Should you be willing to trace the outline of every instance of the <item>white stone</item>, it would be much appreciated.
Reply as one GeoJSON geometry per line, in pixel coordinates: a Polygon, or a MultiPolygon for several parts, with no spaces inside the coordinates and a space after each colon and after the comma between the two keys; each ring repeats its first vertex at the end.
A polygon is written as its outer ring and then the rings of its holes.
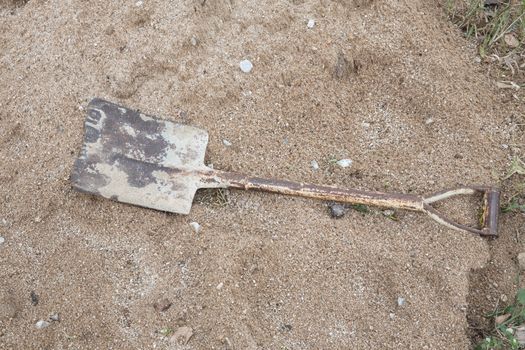
{"type": "Polygon", "coordinates": [[[143,1],[140,0],[136,2],[135,5],[135,6],[139,7],[143,5],[143,1]]]}
{"type": "Polygon", "coordinates": [[[0,244],[3,244],[5,242],[5,238],[1,236],[0,237],[0,244]]]}
{"type": "Polygon", "coordinates": [[[37,329],[42,329],[47,327],[51,324],[48,322],[43,320],[39,320],[35,325],[37,329]]]}
{"type": "Polygon", "coordinates": [[[317,161],[316,160],[312,160],[310,164],[312,169],[314,170],[318,170],[319,169],[319,165],[317,161]]]}
{"type": "Polygon", "coordinates": [[[217,290],[221,290],[222,289],[224,285],[223,282],[220,282],[216,287],[217,290]]]}
{"type": "Polygon", "coordinates": [[[382,211],[383,215],[389,217],[395,214],[395,211],[391,209],[387,209],[382,211]]]}
{"type": "Polygon", "coordinates": [[[224,145],[228,147],[232,146],[232,143],[229,141],[225,139],[222,140],[224,141],[222,141],[224,145]]]}
{"type": "Polygon", "coordinates": [[[194,36],[193,36],[190,41],[192,46],[196,46],[198,42],[196,37],[194,36]]]}
{"type": "Polygon", "coordinates": [[[314,19],[309,19],[307,25],[308,28],[310,29],[314,28],[314,27],[316,23],[314,19]]]}
{"type": "Polygon", "coordinates": [[[248,73],[251,72],[252,68],[253,68],[253,64],[249,60],[245,59],[240,62],[240,68],[244,73],[248,73]]]}
{"type": "Polygon", "coordinates": [[[398,297],[397,302],[398,306],[404,306],[405,302],[406,302],[405,298],[401,297],[398,297]]]}
{"type": "Polygon", "coordinates": [[[336,164],[341,167],[344,168],[350,167],[352,165],[353,161],[350,159],[342,159],[338,161],[337,160],[336,164]]]}
{"type": "Polygon", "coordinates": [[[518,257],[518,261],[520,269],[523,271],[525,270],[525,252],[521,252],[523,253],[519,253],[518,257]]]}
{"type": "Polygon", "coordinates": [[[201,225],[199,223],[195,222],[190,222],[189,224],[192,229],[193,229],[195,233],[199,233],[201,229],[201,225]]]}

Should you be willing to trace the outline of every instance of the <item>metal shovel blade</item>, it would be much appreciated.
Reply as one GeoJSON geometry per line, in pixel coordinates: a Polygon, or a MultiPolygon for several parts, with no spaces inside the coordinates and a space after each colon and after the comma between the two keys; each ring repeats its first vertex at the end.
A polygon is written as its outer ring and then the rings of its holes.
{"type": "Polygon", "coordinates": [[[194,195],[200,184],[199,171],[211,170],[204,165],[204,159],[208,138],[207,132],[197,128],[151,117],[101,99],[93,99],[88,106],[85,124],[85,137],[80,156],[75,163],[71,178],[74,187],[81,191],[132,204],[175,213],[188,214],[191,208],[194,195]]]}

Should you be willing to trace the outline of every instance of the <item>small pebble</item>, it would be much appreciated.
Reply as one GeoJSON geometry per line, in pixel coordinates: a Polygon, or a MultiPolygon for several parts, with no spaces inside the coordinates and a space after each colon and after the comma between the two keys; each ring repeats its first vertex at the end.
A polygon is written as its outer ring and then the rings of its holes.
{"type": "Polygon", "coordinates": [[[197,38],[194,36],[193,36],[190,41],[192,46],[197,46],[198,42],[197,38]]]}
{"type": "Polygon", "coordinates": [[[37,306],[39,302],[39,298],[38,295],[34,292],[36,291],[31,291],[30,294],[31,302],[33,306],[37,306]]]}
{"type": "Polygon", "coordinates": [[[314,28],[314,27],[316,23],[314,19],[309,19],[307,25],[308,28],[310,29],[314,28]]]}
{"type": "Polygon", "coordinates": [[[342,204],[336,203],[332,203],[334,204],[329,204],[330,213],[333,218],[340,218],[344,216],[345,212],[345,208],[342,204]]]}
{"type": "Polygon", "coordinates": [[[338,161],[337,160],[336,164],[341,167],[344,168],[350,167],[352,165],[353,161],[350,159],[342,159],[338,161]]]}
{"type": "Polygon", "coordinates": [[[189,224],[194,231],[195,233],[199,233],[201,229],[201,225],[196,222],[190,222],[189,224]]]}
{"type": "Polygon", "coordinates": [[[232,143],[229,141],[225,139],[222,140],[224,141],[222,141],[225,146],[228,147],[232,146],[232,143]]]}
{"type": "Polygon", "coordinates": [[[58,322],[60,321],[60,317],[58,313],[56,314],[49,315],[51,316],[49,318],[51,321],[58,322]]]}
{"type": "Polygon", "coordinates": [[[193,335],[193,329],[189,327],[185,326],[178,328],[170,339],[171,342],[181,345],[186,345],[190,339],[193,335]]]}
{"type": "Polygon", "coordinates": [[[284,331],[288,331],[288,332],[292,330],[293,328],[293,326],[289,324],[285,324],[281,326],[281,329],[284,331]]]}
{"type": "Polygon", "coordinates": [[[154,303],[153,306],[156,311],[161,312],[168,310],[171,307],[172,303],[166,298],[164,298],[154,303]]]}
{"type": "Polygon", "coordinates": [[[495,317],[494,321],[496,325],[502,324],[504,322],[511,317],[511,314],[507,313],[507,314],[500,315],[496,317],[495,317]]]}
{"type": "Polygon", "coordinates": [[[523,253],[519,253],[518,258],[518,260],[519,266],[521,270],[525,270],[525,252],[521,252],[523,253]]]}
{"type": "Polygon", "coordinates": [[[384,216],[389,217],[393,216],[395,213],[395,211],[391,209],[386,209],[388,210],[383,210],[382,212],[384,216]]]}
{"type": "Polygon", "coordinates": [[[0,245],[4,243],[5,242],[5,238],[1,236],[0,237],[0,245]]]}
{"type": "Polygon", "coordinates": [[[39,320],[35,325],[37,329],[42,329],[47,327],[51,324],[50,323],[44,320],[39,320]]]}
{"type": "Polygon", "coordinates": [[[216,287],[217,290],[221,290],[222,289],[224,285],[223,282],[220,282],[216,287]]]}
{"type": "Polygon", "coordinates": [[[310,164],[310,165],[313,170],[317,170],[319,169],[319,165],[317,161],[316,160],[312,160],[310,164]]]}
{"type": "Polygon", "coordinates": [[[517,327],[514,335],[515,339],[517,340],[520,345],[525,345],[525,326],[521,325],[522,326],[517,327]]]}
{"type": "Polygon", "coordinates": [[[240,63],[240,69],[245,73],[250,73],[253,67],[252,63],[249,60],[245,59],[247,60],[242,60],[240,63]]]}
{"type": "Polygon", "coordinates": [[[136,2],[135,5],[135,6],[139,7],[143,5],[143,1],[140,0],[136,2]]]}
{"type": "Polygon", "coordinates": [[[395,314],[393,313],[389,313],[389,317],[392,321],[395,317],[395,314]]]}
{"type": "Polygon", "coordinates": [[[40,223],[42,221],[40,217],[38,216],[37,217],[36,216],[34,220],[36,223],[40,223]]]}
{"type": "Polygon", "coordinates": [[[230,349],[234,346],[232,346],[232,342],[230,341],[228,337],[224,337],[222,340],[222,342],[225,346],[226,349],[230,349]]]}
{"type": "Polygon", "coordinates": [[[425,124],[428,125],[432,124],[433,122],[434,124],[434,120],[431,118],[429,118],[425,120],[425,124]]]}
{"type": "Polygon", "coordinates": [[[398,306],[402,307],[402,305],[403,307],[406,301],[405,298],[401,297],[398,297],[397,302],[398,306]]]}

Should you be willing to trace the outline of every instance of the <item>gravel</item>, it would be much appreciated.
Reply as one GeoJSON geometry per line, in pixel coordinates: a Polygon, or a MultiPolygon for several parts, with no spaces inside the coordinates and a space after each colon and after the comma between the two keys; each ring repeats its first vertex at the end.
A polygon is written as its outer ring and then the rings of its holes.
{"type": "Polygon", "coordinates": [[[395,213],[395,211],[391,209],[385,209],[387,210],[383,210],[382,213],[384,216],[389,217],[393,216],[395,213]]]}
{"type": "Polygon", "coordinates": [[[192,229],[193,229],[195,233],[199,233],[201,229],[201,225],[199,223],[195,222],[190,222],[189,224],[192,229]]]}
{"type": "Polygon", "coordinates": [[[183,345],[187,344],[190,339],[193,335],[193,329],[189,327],[185,326],[178,328],[170,339],[171,342],[181,345],[183,345]]]}
{"type": "Polygon", "coordinates": [[[518,260],[519,266],[522,271],[525,270],[525,252],[523,252],[518,254],[518,260]]]}
{"type": "Polygon", "coordinates": [[[309,19],[307,25],[308,28],[310,29],[314,28],[314,27],[316,23],[314,19],[309,19]]]}
{"type": "Polygon", "coordinates": [[[37,294],[36,295],[35,291],[31,291],[30,296],[32,305],[35,306],[37,306],[39,302],[39,298],[37,294]]]}
{"type": "Polygon", "coordinates": [[[251,72],[252,68],[253,68],[253,64],[249,60],[245,59],[240,62],[240,69],[245,73],[247,73],[251,72]]]}
{"type": "Polygon", "coordinates": [[[51,324],[50,323],[44,320],[38,320],[40,321],[36,322],[35,327],[38,329],[42,329],[47,327],[51,324]]]}
{"type": "Polygon", "coordinates": [[[341,167],[344,168],[350,167],[352,165],[353,161],[350,159],[342,159],[338,161],[337,160],[336,164],[341,167]]]}
{"type": "Polygon", "coordinates": [[[337,203],[332,203],[334,204],[329,204],[330,213],[333,218],[339,218],[343,217],[346,211],[344,205],[337,203]]]}
{"type": "Polygon", "coordinates": [[[310,165],[313,170],[317,170],[319,169],[319,165],[317,161],[316,160],[312,160],[310,164],[310,165]]]}
{"type": "Polygon", "coordinates": [[[172,303],[166,298],[164,298],[154,303],[153,306],[156,311],[161,312],[168,310],[171,307],[172,303]]]}

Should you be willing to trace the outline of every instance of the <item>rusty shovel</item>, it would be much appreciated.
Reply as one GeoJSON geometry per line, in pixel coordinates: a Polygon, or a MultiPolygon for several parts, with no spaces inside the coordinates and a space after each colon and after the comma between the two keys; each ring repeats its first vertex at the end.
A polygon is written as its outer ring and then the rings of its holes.
{"type": "Polygon", "coordinates": [[[338,188],[333,186],[321,186],[282,180],[266,179],[213,169],[203,164],[208,140],[208,132],[191,126],[179,124],[143,114],[95,97],[89,104],[85,124],[85,137],[81,153],[75,163],[71,178],[73,186],[78,190],[118,201],[174,213],[189,214],[196,191],[201,188],[234,188],[248,190],[259,190],[291,195],[341,202],[404,209],[426,213],[434,220],[450,228],[486,236],[497,236],[497,230],[500,192],[498,188],[487,186],[471,186],[452,189],[436,193],[427,197],[409,194],[397,194],[338,188]],[[479,227],[472,227],[457,223],[449,219],[432,207],[433,203],[458,195],[471,195],[479,192],[483,195],[479,227]]]}

